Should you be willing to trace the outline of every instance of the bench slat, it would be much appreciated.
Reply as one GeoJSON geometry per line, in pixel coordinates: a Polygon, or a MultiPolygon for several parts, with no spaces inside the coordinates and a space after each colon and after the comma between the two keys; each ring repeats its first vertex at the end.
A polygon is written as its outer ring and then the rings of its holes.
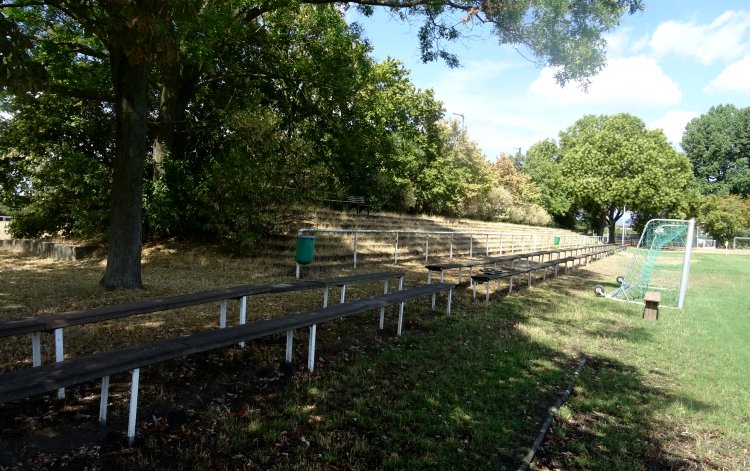
{"type": "Polygon", "coordinates": [[[281,293],[306,290],[353,283],[359,281],[377,280],[402,277],[404,273],[392,271],[318,280],[297,281],[289,283],[279,283],[271,285],[244,285],[195,293],[102,306],[82,310],[66,312],[51,316],[6,321],[0,322],[0,337],[43,331],[48,331],[71,326],[169,310],[223,300],[268,293],[281,293]]]}
{"type": "Polygon", "coordinates": [[[312,325],[399,303],[406,300],[452,289],[454,285],[446,283],[435,283],[352,302],[333,305],[328,307],[270,319],[256,321],[248,324],[200,333],[174,339],[161,340],[65,361],[6,373],[0,376],[0,403],[13,401],[55,390],[64,387],[99,379],[106,376],[200,352],[211,350],[312,325]]]}

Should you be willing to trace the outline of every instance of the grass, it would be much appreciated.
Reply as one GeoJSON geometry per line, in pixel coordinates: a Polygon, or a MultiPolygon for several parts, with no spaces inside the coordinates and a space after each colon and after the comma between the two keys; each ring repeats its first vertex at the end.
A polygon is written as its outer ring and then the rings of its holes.
{"type": "MultiPolygon", "coordinates": [[[[694,260],[685,311],[662,309],[658,323],[641,320],[642,306],[594,298],[593,285],[604,283],[610,291],[629,260],[624,253],[508,297],[496,296],[491,304],[472,303],[468,292],[458,294],[451,317],[429,311],[428,301],[407,305],[404,337],[394,337],[395,311],[389,313],[385,332],[377,332],[377,313],[321,326],[318,339],[320,351],[314,376],[303,371],[306,334],[295,335],[295,367],[291,373],[282,369],[283,339],[266,339],[246,348],[194,356],[143,370],[138,444],[134,448],[122,447],[128,378],[115,378],[109,428],[92,440],[73,440],[94,427],[99,397],[95,385],[73,388],[65,405],[44,397],[0,408],[0,450],[27,447],[13,457],[28,468],[151,469],[494,469],[516,469],[535,437],[549,407],[572,379],[572,373],[581,357],[588,362],[534,464],[539,469],[744,469],[750,466],[750,392],[747,387],[750,294],[744,288],[750,275],[750,258],[697,253],[694,260]],[[67,434],[65,445],[56,447],[39,437],[67,434]]],[[[0,315],[15,317],[61,304],[72,307],[247,282],[257,271],[240,260],[199,263],[200,252],[187,256],[183,252],[151,257],[143,272],[151,291],[145,294],[105,293],[91,287],[102,268],[94,263],[73,265],[77,281],[71,281],[71,266],[2,255],[0,315]]],[[[107,347],[113,337],[126,334],[125,342],[212,327],[217,313],[209,309],[184,312],[182,323],[166,325],[164,316],[147,316],[65,335],[74,354],[107,347]]],[[[257,313],[290,311],[319,303],[319,292],[290,300],[268,297],[254,303],[257,313]]],[[[27,338],[0,345],[2,369],[16,368],[28,354],[27,338]]],[[[382,290],[381,284],[351,290],[354,297],[382,290]]],[[[409,283],[425,280],[424,271],[416,267],[409,283]]]]}

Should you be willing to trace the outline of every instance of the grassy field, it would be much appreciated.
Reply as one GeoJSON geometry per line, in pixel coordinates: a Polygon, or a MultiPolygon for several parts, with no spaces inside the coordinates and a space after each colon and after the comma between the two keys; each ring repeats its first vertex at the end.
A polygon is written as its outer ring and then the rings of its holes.
{"type": "MultiPolygon", "coordinates": [[[[405,334],[396,338],[393,312],[384,332],[377,332],[377,314],[331,323],[319,330],[320,355],[314,376],[305,372],[302,365],[306,347],[304,333],[297,339],[293,372],[282,369],[283,339],[268,339],[245,349],[229,349],[148,368],[143,372],[138,443],[132,448],[123,447],[128,378],[116,378],[108,430],[95,430],[98,396],[96,384],[71,388],[65,405],[46,397],[0,407],[0,467],[20,463],[28,469],[277,469],[346,470],[394,469],[516,469],[531,445],[550,407],[570,381],[581,359],[587,363],[533,465],[538,469],[749,469],[750,465],[750,391],[748,387],[750,323],[750,257],[697,253],[694,260],[685,311],[662,309],[658,323],[641,320],[642,306],[595,298],[594,284],[605,284],[609,292],[629,261],[625,253],[504,298],[497,293],[489,305],[471,302],[469,292],[457,294],[452,316],[429,311],[427,301],[407,306],[405,334]]],[[[11,318],[53,310],[53,306],[76,307],[254,281],[254,267],[233,260],[215,262],[154,256],[143,270],[149,293],[101,293],[93,286],[102,267],[92,261],[71,265],[2,255],[0,259],[0,316],[11,318]]],[[[213,327],[217,312],[184,311],[175,322],[166,323],[163,314],[66,332],[72,355],[117,345],[213,327]]],[[[28,339],[0,343],[0,366],[3,370],[27,367],[28,339]]],[[[293,299],[265,298],[255,312],[288,312],[319,303],[318,292],[293,299]]],[[[425,280],[424,270],[413,266],[409,285],[425,280]]],[[[353,289],[351,296],[374,294],[381,286],[353,289]]]]}

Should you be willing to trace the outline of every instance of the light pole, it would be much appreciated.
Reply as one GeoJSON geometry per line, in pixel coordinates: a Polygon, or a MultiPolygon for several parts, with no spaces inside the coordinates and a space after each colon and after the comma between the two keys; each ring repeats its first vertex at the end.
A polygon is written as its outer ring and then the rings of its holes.
{"type": "Polygon", "coordinates": [[[460,116],[462,121],[462,129],[465,129],[465,115],[462,113],[455,113],[454,111],[453,115],[460,116]]]}

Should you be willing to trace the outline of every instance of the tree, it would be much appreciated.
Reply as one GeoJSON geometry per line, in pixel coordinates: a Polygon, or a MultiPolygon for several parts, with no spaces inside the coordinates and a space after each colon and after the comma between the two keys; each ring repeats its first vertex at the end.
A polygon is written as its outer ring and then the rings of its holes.
{"type": "Polygon", "coordinates": [[[560,135],[561,158],[560,163],[566,186],[577,206],[583,208],[590,216],[592,226],[599,235],[603,235],[604,228],[609,226],[610,242],[614,242],[615,223],[623,215],[625,208],[651,213],[667,213],[677,210],[686,194],[688,186],[693,178],[687,158],[673,150],[662,130],[649,131],[639,118],[624,113],[611,116],[585,116],[560,135]]]}
{"type": "Polygon", "coordinates": [[[730,104],[711,107],[707,113],[690,121],[686,126],[681,143],[692,165],[694,174],[700,183],[703,194],[723,195],[729,193],[745,196],[750,195],[750,108],[738,108],[730,104]]]}
{"type": "Polygon", "coordinates": [[[726,195],[722,196],[710,195],[704,199],[700,207],[700,225],[715,239],[724,242],[729,241],[735,237],[746,235],[750,229],[750,199],[746,198],[742,198],[736,195],[726,195]]]}
{"type": "Polygon", "coordinates": [[[476,142],[470,139],[465,128],[454,119],[440,123],[439,132],[432,144],[438,148],[429,149],[415,179],[416,194],[417,198],[416,207],[422,212],[452,216],[460,215],[467,209],[465,203],[491,186],[491,177],[487,168],[485,158],[476,142]]]}
{"type": "Polygon", "coordinates": [[[574,213],[573,200],[567,189],[561,167],[559,163],[560,155],[560,149],[555,141],[548,139],[536,143],[529,148],[523,160],[522,171],[529,175],[540,191],[539,203],[555,220],[560,226],[572,228],[575,224],[575,218],[570,215],[574,213]]]}
{"type": "MultiPolygon", "coordinates": [[[[47,45],[50,56],[57,57],[60,49],[77,51],[73,60],[105,50],[109,66],[116,141],[113,162],[107,267],[100,283],[107,288],[137,288],[142,286],[140,262],[141,255],[143,178],[148,148],[149,91],[155,72],[161,77],[162,89],[158,121],[165,126],[163,137],[155,139],[156,157],[170,153],[169,146],[177,143],[175,128],[188,101],[185,96],[175,99],[183,90],[190,94],[190,84],[199,80],[202,70],[210,68],[213,49],[227,29],[239,23],[251,24],[259,30],[266,29],[262,15],[278,9],[295,9],[302,3],[336,3],[318,0],[281,2],[271,0],[253,3],[151,0],[64,0],[28,1],[0,2],[0,48],[3,52],[3,93],[19,93],[30,70],[41,71],[58,61],[33,60],[39,56],[29,51],[47,45]],[[61,40],[51,40],[47,32],[26,29],[28,18],[45,15],[51,22],[67,23],[76,34],[61,40]],[[185,40],[199,30],[206,39],[197,55],[185,47],[185,40]],[[215,27],[209,33],[197,27],[204,19],[215,27]]],[[[442,41],[457,39],[461,31],[455,20],[456,13],[464,16],[464,23],[485,22],[492,24],[500,42],[526,46],[542,64],[558,67],[556,77],[558,81],[583,80],[599,71],[605,61],[602,34],[617,24],[623,13],[641,9],[641,0],[560,2],[548,0],[512,3],[481,0],[462,0],[453,2],[382,0],[364,0],[358,3],[365,12],[378,5],[400,10],[403,16],[422,16],[425,20],[419,35],[423,60],[444,59],[454,66],[457,60],[442,48],[442,41]]],[[[57,82],[46,80],[47,74],[35,73],[26,88],[54,92],[57,82]]]]}

